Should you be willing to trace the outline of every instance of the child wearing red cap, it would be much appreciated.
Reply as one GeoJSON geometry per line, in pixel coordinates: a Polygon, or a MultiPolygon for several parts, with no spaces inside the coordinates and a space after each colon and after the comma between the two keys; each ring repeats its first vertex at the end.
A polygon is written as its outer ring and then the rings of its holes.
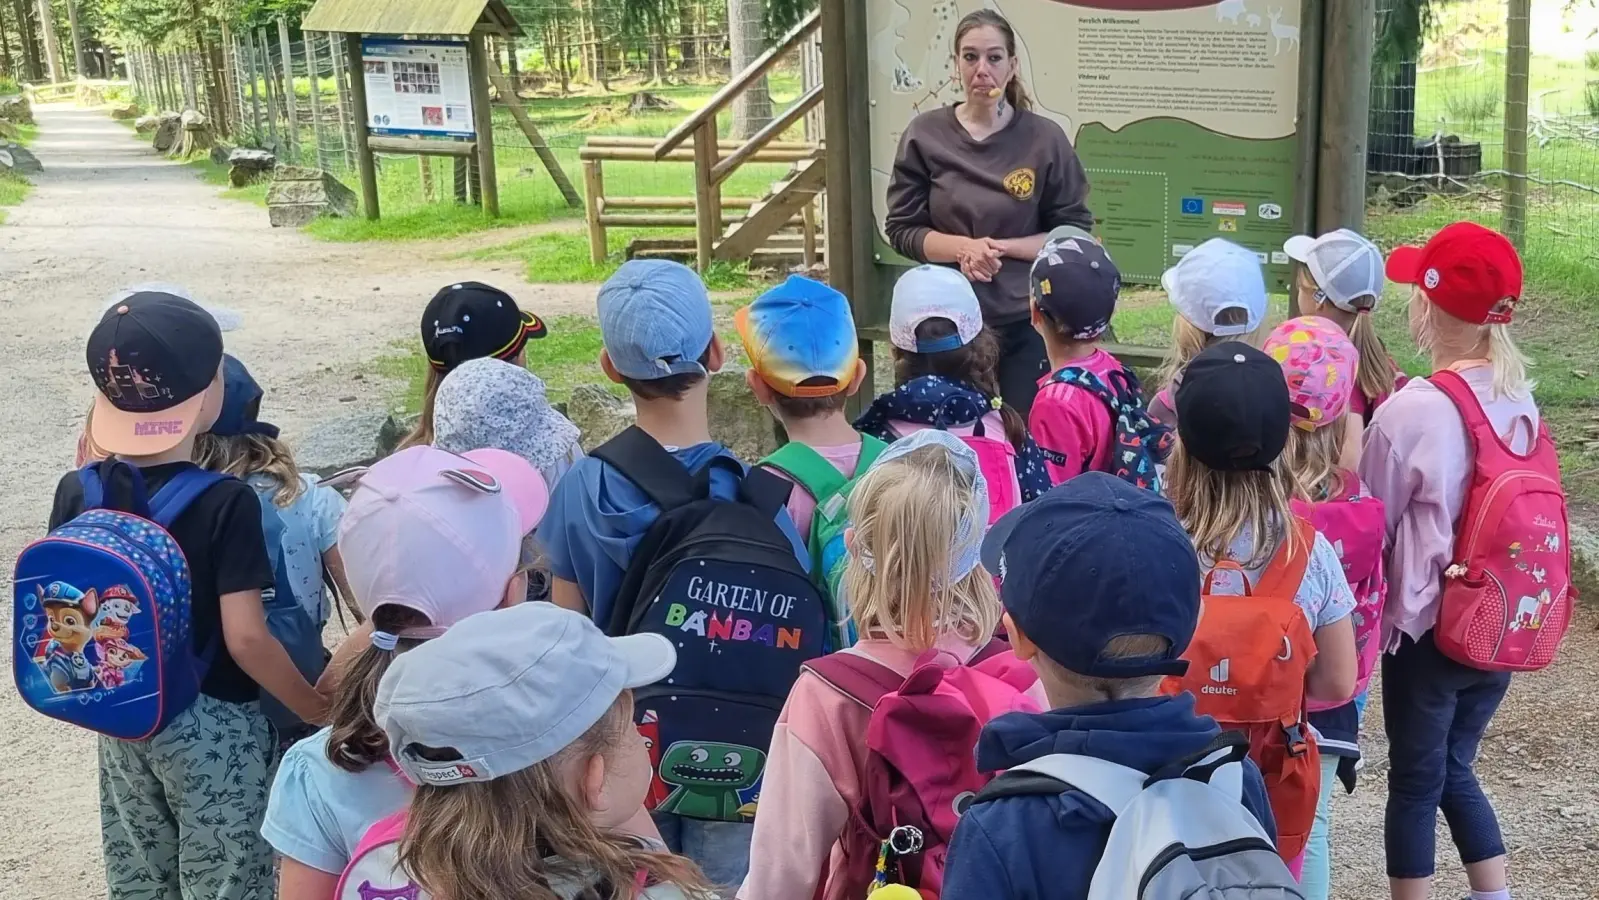
{"type": "Polygon", "coordinates": [[[1532,398],[1526,360],[1511,339],[1509,328],[1522,288],[1522,265],[1514,247],[1502,235],[1472,223],[1457,223],[1442,230],[1423,247],[1399,247],[1386,262],[1389,280],[1414,286],[1409,307],[1409,329],[1419,348],[1430,355],[1434,377],[1411,380],[1379,409],[1367,430],[1358,474],[1386,506],[1389,588],[1383,619],[1383,697],[1391,763],[1385,826],[1387,866],[1394,900],[1426,899],[1434,871],[1436,813],[1442,808],[1467,873],[1473,900],[1508,900],[1505,848],[1494,812],[1471,768],[1481,738],[1509,686],[1509,674],[1468,667],[1443,655],[1434,638],[1446,568],[1450,568],[1473,469],[1473,444],[1460,411],[1435,381],[1445,372],[1456,373],[1470,389],[1497,434],[1514,453],[1529,453],[1539,431],[1539,412],[1532,398]]]}

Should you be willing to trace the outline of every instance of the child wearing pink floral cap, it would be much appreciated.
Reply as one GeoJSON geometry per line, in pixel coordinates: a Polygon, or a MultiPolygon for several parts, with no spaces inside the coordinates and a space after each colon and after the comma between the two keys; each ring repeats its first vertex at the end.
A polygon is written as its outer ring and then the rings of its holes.
{"type": "Polygon", "coordinates": [[[1295,480],[1294,513],[1310,521],[1335,549],[1357,605],[1352,613],[1358,663],[1355,699],[1330,703],[1306,698],[1310,722],[1318,732],[1322,766],[1321,795],[1305,854],[1302,884],[1307,900],[1326,900],[1329,894],[1331,801],[1335,783],[1341,781],[1352,792],[1359,755],[1358,738],[1363,696],[1379,653],[1381,614],[1386,585],[1383,568],[1385,521],[1383,504],[1367,490],[1356,473],[1341,463],[1346,430],[1357,425],[1359,417],[1349,415],[1358,385],[1360,352],[1338,324],[1323,318],[1307,316],[1286,321],[1271,332],[1264,345],[1265,352],[1281,364],[1289,389],[1292,426],[1283,457],[1295,480]]]}

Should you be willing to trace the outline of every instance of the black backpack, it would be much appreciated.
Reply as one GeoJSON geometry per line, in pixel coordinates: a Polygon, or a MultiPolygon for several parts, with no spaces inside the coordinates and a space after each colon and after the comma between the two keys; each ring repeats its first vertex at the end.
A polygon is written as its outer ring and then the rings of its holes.
{"type": "Polygon", "coordinates": [[[670,679],[635,693],[635,718],[650,748],[655,777],[645,804],[654,811],[707,820],[746,822],[753,820],[768,748],[778,716],[803,664],[822,655],[830,624],[828,605],[775,520],[794,485],[760,469],[747,472],[739,461],[719,454],[694,474],[645,432],[633,426],[592,453],[616,469],[661,508],[661,514],[642,538],[624,575],[608,624],[600,623],[612,637],[649,632],[665,635],[677,649],[678,663],[670,679]],[[711,472],[719,468],[738,476],[737,499],[718,499],[711,496],[711,472]]]}

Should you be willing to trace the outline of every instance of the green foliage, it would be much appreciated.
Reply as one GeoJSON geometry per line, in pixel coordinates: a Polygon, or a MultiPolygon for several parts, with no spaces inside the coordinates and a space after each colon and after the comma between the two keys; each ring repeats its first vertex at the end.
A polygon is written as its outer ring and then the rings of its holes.
{"type": "Polygon", "coordinates": [[[16,94],[20,91],[18,83],[14,78],[7,76],[0,75],[0,96],[16,94]]]}
{"type": "Polygon", "coordinates": [[[1476,127],[1498,115],[1503,101],[1503,91],[1501,86],[1490,84],[1474,90],[1469,89],[1449,92],[1444,95],[1444,104],[1451,122],[1465,124],[1471,127],[1476,127]]]}
{"type": "Polygon", "coordinates": [[[1599,50],[1589,50],[1585,52],[1584,60],[1586,69],[1591,72],[1599,73],[1599,50]]]}
{"type": "Polygon", "coordinates": [[[1585,105],[1590,117],[1599,119],[1599,82],[1590,82],[1585,86],[1584,99],[1585,105]]]}

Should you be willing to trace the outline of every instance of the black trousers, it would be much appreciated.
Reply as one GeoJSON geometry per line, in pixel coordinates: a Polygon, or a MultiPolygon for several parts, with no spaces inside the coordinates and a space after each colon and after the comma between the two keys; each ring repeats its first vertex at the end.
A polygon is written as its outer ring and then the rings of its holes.
{"type": "Polygon", "coordinates": [[[1038,391],[1038,381],[1048,370],[1048,358],[1043,340],[1026,318],[1014,323],[992,327],[999,340],[1000,350],[997,372],[1001,395],[1006,403],[1016,409],[1025,419],[1029,414],[1032,403],[1038,391]]]}

